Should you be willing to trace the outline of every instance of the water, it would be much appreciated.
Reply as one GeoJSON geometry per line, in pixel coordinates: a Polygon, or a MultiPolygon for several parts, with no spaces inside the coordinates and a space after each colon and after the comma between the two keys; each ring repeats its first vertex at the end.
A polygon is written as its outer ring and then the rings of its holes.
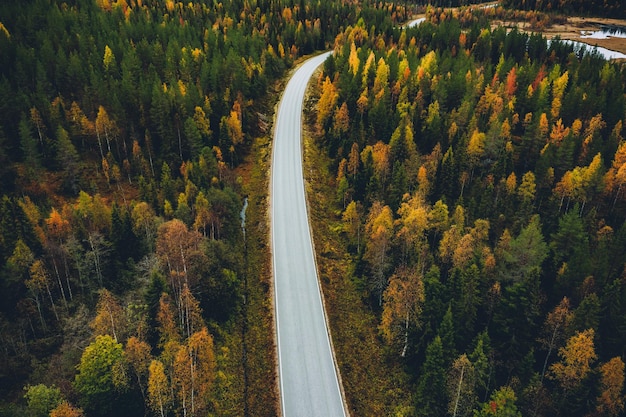
{"type": "Polygon", "coordinates": [[[581,39],[599,39],[622,38],[626,38],[626,27],[616,26],[603,26],[602,29],[595,31],[581,31],[581,39]]]}
{"type": "Polygon", "coordinates": [[[405,27],[408,28],[419,26],[420,24],[426,20],[423,16],[422,18],[421,18],[408,22],[405,27]]]}
{"type": "MultiPolygon", "coordinates": [[[[568,40],[559,40],[561,42],[572,45],[575,51],[577,52],[583,48],[585,48],[587,53],[596,52],[606,60],[617,59],[626,59],[626,54],[616,51],[611,50],[606,48],[595,46],[583,42],[568,40]]],[[[551,40],[548,40],[548,47],[549,47],[551,40]]]]}

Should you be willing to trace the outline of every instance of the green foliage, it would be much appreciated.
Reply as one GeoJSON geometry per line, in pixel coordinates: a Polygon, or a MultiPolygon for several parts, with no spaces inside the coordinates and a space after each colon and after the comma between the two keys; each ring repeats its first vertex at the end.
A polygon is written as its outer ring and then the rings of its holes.
{"type": "Polygon", "coordinates": [[[447,401],[446,390],[446,378],[445,371],[446,367],[442,342],[440,337],[436,336],[427,348],[424,363],[421,369],[419,380],[417,384],[417,407],[420,415],[437,417],[445,414],[447,401]]]}
{"type": "Polygon", "coordinates": [[[37,385],[25,387],[26,392],[24,396],[27,401],[27,407],[29,416],[36,417],[47,417],[54,408],[61,403],[62,399],[61,390],[55,386],[50,387],[43,384],[39,384],[37,385]]]}
{"type": "MultiPolygon", "coordinates": [[[[333,79],[341,101],[348,105],[350,130],[361,137],[357,147],[364,150],[357,174],[339,176],[343,207],[354,202],[367,209],[374,202],[394,208],[394,233],[388,255],[389,271],[410,265],[431,272],[424,276],[425,307],[422,313],[423,327],[410,337],[416,341],[406,359],[418,386],[416,408],[426,415],[437,393],[426,393],[424,365],[432,361],[432,347],[436,337],[449,378],[465,393],[447,401],[460,413],[470,413],[472,395],[493,399],[475,411],[481,415],[498,411],[519,415],[516,408],[491,407],[500,401],[515,406],[511,388],[493,389],[516,380],[522,391],[539,392],[544,398],[531,406],[532,412],[549,409],[545,398],[560,396],[553,385],[540,386],[532,379],[555,360],[536,337],[549,312],[566,295],[572,302],[573,319],[557,334],[594,329],[601,355],[619,356],[616,343],[624,327],[618,313],[623,311],[623,237],[620,230],[626,219],[624,200],[615,196],[622,182],[615,173],[623,163],[616,131],[623,132],[626,80],[621,66],[592,54],[576,54],[568,44],[552,41],[549,46],[542,36],[489,27],[488,16],[518,20],[516,12],[497,7],[492,9],[428,10],[426,22],[414,28],[373,37],[356,44],[351,27],[338,37],[333,58],[327,62],[319,79],[333,79]],[[421,194],[426,220],[426,243],[418,250],[408,250],[400,204],[405,194],[421,194]],[[387,147],[393,165],[386,180],[374,174],[375,161],[368,149],[387,147]],[[464,368],[472,369],[472,387],[457,383],[464,368]],[[439,216],[443,205],[458,208],[452,220],[439,216]],[[612,269],[608,257],[618,260],[612,269]]],[[[590,379],[580,392],[553,401],[556,415],[593,408],[595,382],[590,379]],[[574,395],[578,405],[571,409],[563,405],[574,395]]],[[[321,142],[337,166],[350,159],[350,149],[328,136],[321,142]]],[[[380,271],[372,258],[355,259],[369,279],[380,271]]],[[[557,17],[535,12],[523,14],[537,28],[557,17]]],[[[551,349],[560,349],[563,337],[547,341],[551,349]]],[[[557,6],[572,11],[576,1],[565,1],[557,6]]],[[[364,235],[364,247],[371,246],[374,235],[364,235]]],[[[614,10],[613,1],[595,9],[614,10]]],[[[380,289],[369,289],[371,301],[380,289]]],[[[558,7],[548,0],[541,7],[558,7]]]]}
{"type": "Polygon", "coordinates": [[[125,371],[125,360],[123,346],[108,335],[96,336],[95,341],[86,347],[82,355],[74,383],[74,387],[81,396],[83,408],[94,415],[106,416],[115,409],[115,404],[119,397],[127,388],[128,381],[125,371]]]}
{"type": "Polygon", "coordinates": [[[503,417],[521,417],[522,415],[515,404],[517,399],[515,393],[511,387],[505,386],[495,391],[491,396],[489,401],[483,405],[480,409],[474,411],[474,417],[486,417],[490,416],[503,417]]]}

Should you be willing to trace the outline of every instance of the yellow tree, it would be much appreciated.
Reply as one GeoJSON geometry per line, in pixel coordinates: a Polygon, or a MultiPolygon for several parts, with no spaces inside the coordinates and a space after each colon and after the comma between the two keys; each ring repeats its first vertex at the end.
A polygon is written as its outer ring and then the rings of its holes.
{"type": "Polygon", "coordinates": [[[582,203],[580,210],[582,214],[586,203],[595,193],[603,188],[603,182],[604,178],[603,171],[603,165],[600,152],[593,159],[588,166],[577,167],[565,173],[560,181],[555,185],[554,193],[561,197],[560,209],[566,196],[568,200],[572,199],[578,202],[582,203]]]}
{"type": "Polygon", "coordinates": [[[153,210],[149,204],[142,201],[134,205],[132,209],[131,216],[133,223],[134,232],[138,235],[143,234],[145,237],[145,241],[149,251],[152,251],[154,246],[154,240],[157,230],[157,219],[153,210]]]}
{"type": "Polygon", "coordinates": [[[552,85],[553,99],[551,109],[551,114],[553,118],[557,118],[559,116],[562,102],[563,95],[569,79],[568,71],[565,71],[562,75],[554,80],[552,85]]]}
{"type": "Polygon", "coordinates": [[[374,171],[380,180],[381,184],[385,184],[390,171],[390,149],[389,145],[382,142],[383,141],[378,141],[372,148],[372,155],[374,166],[374,171]]]}
{"type": "Polygon", "coordinates": [[[422,256],[425,249],[426,238],[425,233],[428,228],[428,220],[429,208],[424,201],[424,197],[417,193],[412,196],[406,195],[398,211],[399,218],[396,222],[399,227],[396,235],[404,244],[404,250],[405,254],[410,251],[416,254],[418,261],[418,267],[423,269],[422,256]]]}
{"type": "Polygon", "coordinates": [[[599,139],[600,132],[606,125],[602,117],[601,112],[595,116],[591,118],[586,129],[583,134],[583,143],[581,153],[581,158],[585,158],[587,155],[591,145],[593,141],[599,139]]]}
{"type": "Polygon", "coordinates": [[[350,121],[348,107],[345,101],[340,107],[336,109],[333,118],[333,130],[335,134],[342,135],[346,134],[350,127],[350,121]]]}
{"type": "Polygon", "coordinates": [[[335,85],[331,81],[329,77],[327,76],[322,85],[322,90],[320,98],[317,104],[317,120],[316,118],[317,125],[320,130],[324,128],[326,121],[330,118],[339,98],[339,94],[335,85]]]}
{"type": "Polygon", "coordinates": [[[353,241],[356,240],[357,246],[357,253],[360,253],[361,233],[363,225],[363,209],[360,202],[351,201],[346,208],[342,216],[343,225],[343,229],[353,241]]]}
{"type": "Polygon", "coordinates": [[[467,147],[467,152],[469,159],[470,164],[472,171],[472,178],[473,176],[474,169],[478,164],[478,163],[484,154],[485,149],[485,145],[486,135],[477,129],[475,129],[469,139],[467,147]]]}
{"type": "Polygon", "coordinates": [[[443,234],[439,248],[439,255],[443,262],[451,262],[453,255],[463,236],[465,226],[464,211],[463,207],[459,205],[456,207],[451,226],[443,234]]]}
{"type": "Polygon", "coordinates": [[[350,46],[350,54],[348,59],[349,67],[350,65],[350,70],[354,76],[356,75],[359,69],[360,64],[360,60],[359,60],[356,46],[354,42],[352,42],[350,46]]]}
{"type": "Polygon", "coordinates": [[[597,357],[594,346],[594,330],[591,328],[582,332],[578,332],[567,341],[566,346],[559,349],[559,354],[561,361],[554,364],[550,367],[549,377],[559,382],[564,391],[569,391],[577,387],[591,371],[591,365],[597,357]]]}
{"type": "Polygon", "coordinates": [[[200,233],[196,231],[190,231],[184,223],[176,218],[161,225],[158,230],[157,235],[157,244],[156,253],[162,264],[166,266],[169,272],[170,284],[174,293],[175,300],[179,300],[183,289],[183,284],[192,285],[189,269],[193,260],[201,259],[200,244],[202,237],[200,233]]]}
{"type": "Polygon", "coordinates": [[[44,265],[42,261],[38,259],[33,262],[29,269],[30,279],[26,281],[26,286],[33,292],[41,292],[45,289],[49,298],[55,317],[58,322],[59,318],[54,301],[50,288],[49,281],[49,276],[44,265]]]}
{"type": "Polygon", "coordinates": [[[626,142],[622,142],[618,147],[613,158],[612,165],[605,175],[605,192],[608,193],[614,192],[615,196],[613,202],[613,207],[620,195],[622,187],[626,182],[626,142]]]}
{"type": "Polygon", "coordinates": [[[448,375],[448,391],[450,400],[448,406],[448,413],[454,417],[469,415],[477,399],[475,391],[476,373],[475,368],[465,353],[454,361],[448,375]]]}
{"type": "Polygon", "coordinates": [[[568,298],[564,297],[558,305],[548,314],[543,327],[542,336],[538,339],[541,344],[547,351],[541,375],[541,381],[543,381],[547,367],[548,361],[553,349],[563,341],[565,333],[574,316],[573,312],[570,309],[570,303],[568,298]]]}
{"type": "Polygon", "coordinates": [[[102,144],[101,135],[104,135],[105,140],[107,145],[107,153],[111,153],[111,140],[116,139],[119,132],[119,130],[115,122],[109,117],[108,113],[103,106],[99,106],[99,107],[95,123],[95,129],[101,155],[104,159],[104,153],[102,148],[102,144]]]}
{"type": "Polygon", "coordinates": [[[618,416],[624,411],[624,397],[623,393],[624,381],[624,373],[625,365],[620,357],[614,357],[600,367],[601,381],[601,390],[600,395],[597,399],[597,410],[600,415],[609,416],[618,416]]]}
{"type": "Polygon", "coordinates": [[[230,112],[228,117],[224,116],[222,120],[227,132],[228,136],[235,147],[243,143],[243,133],[241,116],[241,112],[238,101],[234,103],[233,108],[230,112]]]}
{"type": "Polygon", "coordinates": [[[75,407],[66,401],[62,401],[57,407],[50,411],[50,417],[84,417],[83,410],[75,407]]]}
{"type": "Polygon", "coordinates": [[[151,347],[145,342],[134,336],[132,336],[127,341],[125,348],[125,356],[131,369],[134,374],[141,393],[144,400],[147,404],[146,392],[149,375],[149,369],[151,361],[151,347]]]}
{"type": "Polygon", "coordinates": [[[104,335],[109,335],[113,337],[116,342],[123,340],[127,329],[127,318],[124,310],[113,294],[106,289],[101,289],[99,293],[99,298],[96,308],[97,314],[90,324],[95,336],[104,335]]]}
{"type": "Polygon", "coordinates": [[[215,379],[216,362],[215,358],[213,337],[209,333],[206,327],[202,327],[201,329],[190,336],[187,342],[187,351],[189,355],[191,368],[191,415],[205,415],[209,404],[210,392],[215,379]]]}
{"type": "Polygon", "coordinates": [[[46,231],[45,247],[51,255],[53,266],[57,275],[62,295],[66,301],[65,292],[61,283],[61,279],[59,273],[62,264],[64,266],[66,282],[70,301],[74,298],[70,281],[69,267],[67,263],[67,251],[64,245],[71,232],[70,224],[68,220],[64,217],[53,207],[51,212],[44,222],[46,231]]]}
{"type": "Polygon", "coordinates": [[[197,300],[191,292],[187,284],[185,282],[180,296],[180,300],[177,304],[179,305],[179,321],[183,330],[183,335],[189,337],[199,328],[203,325],[202,313],[197,300]]]}
{"type": "Polygon", "coordinates": [[[384,292],[383,298],[384,300],[380,328],[387,343],[390,344],[395,344],[398,339],[402,339],[401,357],[405,356],[408,348],[409,338],[409,331],[411,325],[419,327],[420,319],[425,298],[423,276],[416,268],[400,267],[390,278],[388,286],[384,292]]]}
{"type": "Polygon", "coordinates": [[[365,228],[368,239],[366,245],[365,257],[371,265],[374,272],[374,289],[378,296],[379,300],[379,305],[382,305],[382,297],[386,284],[385,272],[390,241],[393,233],[393,215],[389,206],[385,205],[378,201],[372,204],[369,212],[365,228]]]}
{"type": "Polygon", "coordinates": [[[170,382],[165,372],[165,367],[163,363],[158,360],[152,360],[149,367],[148,394],[148,405],[153,411],[158,412],[160,417],[166,417],[169,411],[172,407],[172,391],[170,386],[170,382]]]}
{"type": "Polygon", "coordinates": [[[525,204],[529,204],[533,202],[535,198],[536,186],[534,173],[532,171],[528,171],[523,175],[521,183],[517,191],[519,196],[525,204]]]}
{"type": "Polygon", "coordinates": [[[192,364],[191,360],[191,356],[186,345],[180,345],[175,355],[174,360],[171,377],[172,387],[178,400],[177,410],[179,415],[188,416],[194,415],[192,411],[194,401],[192,364]]]}
{"type": "Polygon", "coordinates": [[[389,77],[390,73],[390,67],[386,64],[385,60],[381,57],[378,62],[374,82],[372,94],[376,97],[380,95],[379,94],[388,88],[389,77]]]}
{"type": "Polygon", "coordinates": [[[353,142],[350,152],[348,161],[347,170],[353,179],[358,172],[360,161],[359,147],[357,142],[353,142]]]}
{"type": "Polygon", "coordinates": [[[195,214],[195,218],[193,226],[196,231],[202,230],[203,237],[207,237],[207,226],[211,221],[211,216],[210,203],[201,190],[196,197],[194,207],[195,214]]]}

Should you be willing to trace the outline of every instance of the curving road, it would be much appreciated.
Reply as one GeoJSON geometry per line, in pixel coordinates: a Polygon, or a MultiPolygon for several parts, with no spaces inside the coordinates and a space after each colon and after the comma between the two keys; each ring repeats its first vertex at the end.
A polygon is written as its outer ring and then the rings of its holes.
{"type": "Polygon", "coordinates": [[[316,68],[323,63],[329,52],[307,60],[295,73],[286,86],[279,108],[274,133],[271,185],[271,225],[276,319],[282,415],[286,417],[302,416],[311,417],[341,417],[346,415],[325,319],[309,226],[302,167],[301,124],[303,99],[307,84],[316,68]]]}

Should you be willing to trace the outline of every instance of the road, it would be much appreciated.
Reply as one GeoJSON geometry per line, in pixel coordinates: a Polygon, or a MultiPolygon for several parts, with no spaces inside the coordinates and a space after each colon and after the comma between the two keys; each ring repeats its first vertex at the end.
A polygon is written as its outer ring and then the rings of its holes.
{"type": "Polygon", "coordinates": [[[275,125],[271,181],[271,225],[276,319],[282,415],[286,417],[341,417],[346,415],[328,332],[317,273],[309,225],[303,177],[301,126],[303,99],[307,84],[316,68],[325,61],[328,52],[308,60],[295,72],[284,91],[275,125]]]}

